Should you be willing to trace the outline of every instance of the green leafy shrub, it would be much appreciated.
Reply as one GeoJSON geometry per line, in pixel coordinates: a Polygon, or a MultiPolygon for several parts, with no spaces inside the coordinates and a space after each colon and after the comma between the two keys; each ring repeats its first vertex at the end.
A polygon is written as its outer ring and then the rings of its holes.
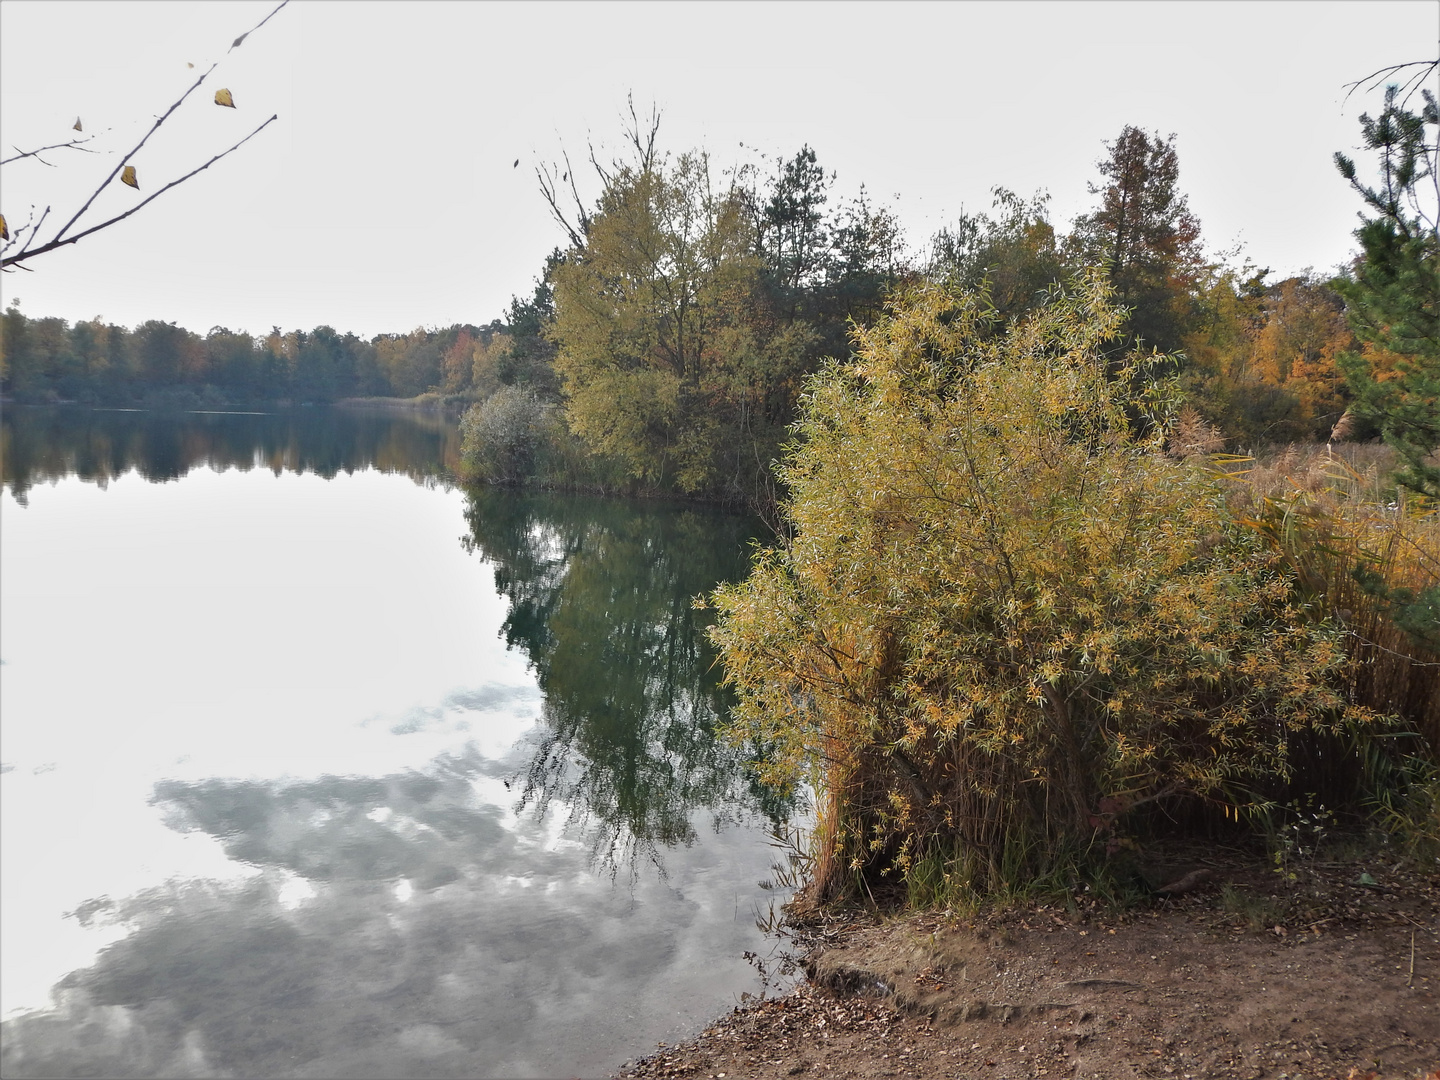
{"type": "Polygon", "coordinates": [[[517,483],[531,478],[535,473],[538,452],[551,436],[547,429],[555,423],[550,409],[529,390],[516,387],[503,387],[483,403],[470,408],[461,421],[462,451],[462,469],[467,477],[501,483],[517,483]]]}
{"type": "Polygon", "coordinates": [[[832,364],[810,383],[787,465],[789,541],[758,553],[748,581],[717,590],[715,639],[738,697],[735,734],[774,746],[769,780],[809,778],[821,794],[814,899],[833,897],[865,874],[909,869],[945,850],[963,888],[985,892],[1053,874],[1059,853],[1085,850],[1129,809],[1162,799],[1205,798],[1239,810],[1259,783],[1287,776],[1290,740],[1300,731],[1353,728],[1376,720],[1335,690],[1347,654],[1337,627],[1308,613],[1285,562],[1231,513],[1224,484],[1202,458],[1178,460],[1164,451],[1175,402],[1170,384],[1150,377],[1167,358],[1105,355],[1123,323],[1100,274],[1092,271],[1008,331],[996,324],[980,296],[928,285],[901,295],[874,328],[857,331],[854,361],[832,364]]]}

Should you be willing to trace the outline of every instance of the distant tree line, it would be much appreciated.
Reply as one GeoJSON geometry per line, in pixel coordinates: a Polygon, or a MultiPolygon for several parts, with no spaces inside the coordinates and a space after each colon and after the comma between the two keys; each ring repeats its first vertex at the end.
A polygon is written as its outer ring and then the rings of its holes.
{"type": "Polygon", "coordinates": [[[282,400],[317,403],[358,396],[412,396],[454,385],[471,386],[473,365],[485,366],[485,352],[502,329],[498,322],[486,327],[458,325],[441,330],[417,329],[407,334],[385,334],[367,341],[327,326],[283,332],[277,327],[264,337],[216,326],[203,335],[167,322],[152,319],[132,329],[95,319],[71,324],[60,318],[30,318],[12,303],[3,317],[3,393],[17,402],[35,404],[69,401],[95,405],[144,405],[249,404],[282,400]]]}

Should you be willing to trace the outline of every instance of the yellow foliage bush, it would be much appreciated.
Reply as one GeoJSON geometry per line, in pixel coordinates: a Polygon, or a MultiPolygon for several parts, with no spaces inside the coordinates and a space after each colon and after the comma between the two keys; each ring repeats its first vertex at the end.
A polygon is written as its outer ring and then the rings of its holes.
{"type": "Polygon", "coordinates": [[[758,552],[749,580],[715,591],[719,619],[712,632],[736,692],[735,733],[771,745],[770,781],[809,779],[821,794],[816,898],[836,894],[852,874],[909,866],[939,850],[961,852],[966,886],[979,892],[998,886],[1000,873],[1044,873],[1047,854],[1089,843],[1127,809],[1163,798],[1204,798],[1239,808],[1258,785],[1288,773],[1287,744],[1297,732],[1373,722],[1335,690],[1347,656],[1338,628],[1307,611],[1284,560],[1232,515],[1223,484],[1201,459],[1168,457],[1164,449],[1176,402],[1172,385],[1149,376],[1165,358],[1106,355],[1122,324],[1101,275],[1092,271],[1009,331],[988,316],[983,296],[923,285],[898,297],[875,327],[856,331],[856,358],[828,366],[809,386],[787,464],[789,538],[784,546],[758,552]],[[1019,866],[1013,852],[1018,837],[1028,838],[1019,866]]]}

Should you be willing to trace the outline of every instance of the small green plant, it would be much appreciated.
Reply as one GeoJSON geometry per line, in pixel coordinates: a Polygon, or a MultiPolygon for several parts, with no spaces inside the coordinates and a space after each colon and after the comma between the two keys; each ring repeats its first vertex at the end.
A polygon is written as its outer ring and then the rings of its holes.
{"type": "Polygon", "coordinates": [[[1322,803],[1317,805],[1313,794],[1302,800],[1293,800],[1283,808],[1288,818],[1274,833],[1272,859],[1274,872],[1287,884],[1295,884],[1306,866],[1314,861],[1323,843],[1336,825],[1335,814],[1322,803]]]}
{"type": "Polygon", "coordinates": [[[1422,865],[1440,869],[1440,766],[1428,758],[1416,754],[1390,766],[1375,787],[1375,793],[1368,802],[1373,818],[1388,840],[1422,865]]]}
{"type": "Polygon", "coordinates": [[[974,855],[958,845],[936,844],[928,854],[912,862],[904,874],[908,906],[915,910],[943,910],[971,914],[978,908],[979,897],[973,885],[976,875],[974,855]]]}
{"type": "Polygon", "coordinates": [[[1283,921],[1285,906],[1272,897],[1256,894],[1242,888],[1227,884],[1221,889],[1221,905],[1226,912],[1242,917],[1251,930],[1267,929],[1283,921]]]}

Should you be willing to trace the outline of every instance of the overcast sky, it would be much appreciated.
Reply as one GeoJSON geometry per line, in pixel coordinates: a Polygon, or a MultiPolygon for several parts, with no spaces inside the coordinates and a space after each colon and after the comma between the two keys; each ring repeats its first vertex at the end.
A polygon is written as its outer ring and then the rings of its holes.
{"type": "MultiPolygon", "coordinates": [[[[630,3],[399,3],[295,0],[233,53],[136,158],[140,195],[114,182],[91,213],[118,213],[278,113],[280,119],[240,150],[118,225],[0,277],[0,294],[28,314],[135,324],[154,317],[204,332],[217,325],[257,332],[328,324],[363,336],[499,318],[514,293],[528,294],[546,253],[562,239],[538,195],[533,168],[566,148],[582,157],[587,137],[617,149],[627,94],[662,109],[661,144],[672,152],[704,147],[718,168],[791,154],[807,142],[838,177],[837,196],[865,187],[898,214],[915,249],[962,210],[987,210],[992,186],[1049,191],[1058,225],[1091,208],[1095,163],[1126,123],[1177,137],[1182,186],[1212,251],[1242,243],[1249,258],[1282,274],[1337,266],[1350,252],[1358,202],[1332,168],[1331,153],[1357,144],[1359,112],[1376,109],[1380,91],[1344,100],[1346,83],[1391,63],[1434,57],[1440,32],[1440,6],[1429,0],[1383,3],[630,3]],[[233,91],[235,111],[211,103],[218,87],[233,91]]],[[[100,150],[123,152],[212,60],[274,7],[274,2],[68,3],[4,0],[0,5],[0,140],[6,154],[64,140],[78,115],[100,150]]],[[[0,199],[12,232],[36,207],[52,206],[50,227],[72,214],[120,158],[58,151],[4,166],[0,199]]]]}

